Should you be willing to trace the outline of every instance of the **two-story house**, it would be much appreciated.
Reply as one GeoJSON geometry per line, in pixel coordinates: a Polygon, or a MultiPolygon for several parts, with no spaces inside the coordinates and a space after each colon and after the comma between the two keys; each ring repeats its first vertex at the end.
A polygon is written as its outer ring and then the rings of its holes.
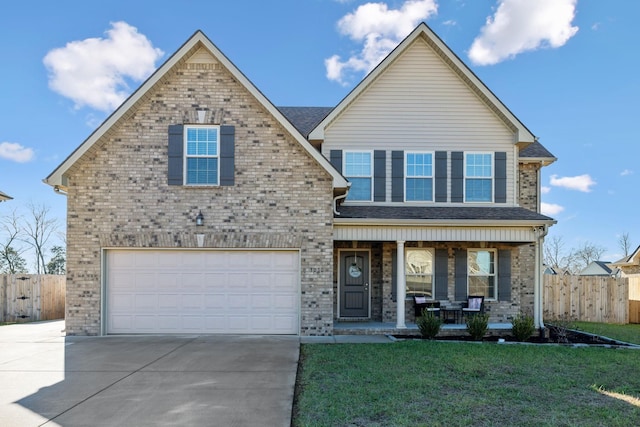
{"type": "Polygon", "coordinates": [[[401,331],[413,320],[411,295],[420,294],[446,305],[460,304],[469,295],[483,295],[492,322],[508,323],[517,313],[534,314],[537,326],[542,325],[542,240],[553,220],[540,214],[540,168],[556,160],[535,137],[425,24],[421,24],[335,108],[275,107],[205,35],[198,31],[69,156],[45,181],[68,196],[67,334],[170,333],[255,333],[331,335],[336,321],[385,321],[401,331]]]}

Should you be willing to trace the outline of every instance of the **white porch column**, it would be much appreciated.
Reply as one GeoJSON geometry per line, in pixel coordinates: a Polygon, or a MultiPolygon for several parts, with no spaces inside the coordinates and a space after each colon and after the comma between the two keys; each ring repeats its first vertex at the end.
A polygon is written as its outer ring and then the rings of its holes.
{"type": "Polygon", "coordinates": [[[397,275],[396,280],[397,290],[396,294],[397,300],[397,323],[396,328],[401,329],[406,329],[405,318],[405,301],[406,295],[405,272],[404,249],[405,241],[397,241],[397,254],[396,258],[397,262],[397,275]]]}

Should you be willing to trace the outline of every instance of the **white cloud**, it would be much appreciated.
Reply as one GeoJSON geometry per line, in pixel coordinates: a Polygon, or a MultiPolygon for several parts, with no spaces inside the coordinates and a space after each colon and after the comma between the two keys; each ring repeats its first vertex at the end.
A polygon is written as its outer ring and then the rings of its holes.
{"type": "Polygon", "coordinates": [[[583,192],[590,192],[592,187],[597,183],[587,174],[577,176],[571,177],[559,177],[556,175],[552,175],[550,178],[550,183],[552,186],[561,187],[566,189],[575,190],[583,192]]]}
{"type": "Polygon", "coordinates": [[[564,207],[557,204],[553,204],[542,202],[541,205],[541,213],[544,215],[553,216],[558,214],[564,210],[564,207]]]}
{"type": "Polygon", "coordinates": [[[625,176],[632,175],[634,172],[632,170],[626,169],[624,170],[620,173],[621,176],[625,176]]]}
{"type": "Polygon", "coordinates": [[[54,49],[47,53],[43,61],[49,72],[49,87],[54,91],[72,100],[77,108],[87,106],[101,111],[110,112],[122,103],[129,94],[128,79],[138,82],[148,77],[155,70],[155,63],[164,53],[159,48],[154,48],[150,41],[134,27],[123,21],[111,23],[112,28],[106,31],[106,38],[91,38],[67,43],[65,47],[54,49]]]}
{"type": "Polygon", "coordinates": [[[546,186],[541,186],[541,193],[544,194],[548,194],[551,190],[551,188],[546,186]]]}
{"type": "Polygon", "coordinates": [[[570,25],[575,16],[577,0],[499,0],[497,9],[493,17],[488,17],[480,34],[473,42],[469,52],[469,57],[474,64],[481,65],[491,65],[513,57],[520,53],[545,47],[557,48],[562,46],[578,31],[578,27],[570,25]]]}
{"type": "Polygon", "coordinates": [[[349,37],[353,40],[364,44],[361,52],[355,54],[344,61],[339,55],[334,55],[325,60],[326,74],[327,78],[346,85],[349,76],[353,73],[361,72],[365,73],[370,71],[405,37],[422,21],[438,11],[435,0],[406,0],[399,9],[389,9],[385,3],[367,3],[360,6],[353,12],[346,15],[337,22],[338,29],[340,33],[349,37]]]}
{"type": "Polygon", "coordinates": [[[25,147],[18,143],[2,142],[0,145],[0,158],[2,158],[20,163],[25,163],[31,161],[34,157],[34,153],[33,149],[25,147]]]}

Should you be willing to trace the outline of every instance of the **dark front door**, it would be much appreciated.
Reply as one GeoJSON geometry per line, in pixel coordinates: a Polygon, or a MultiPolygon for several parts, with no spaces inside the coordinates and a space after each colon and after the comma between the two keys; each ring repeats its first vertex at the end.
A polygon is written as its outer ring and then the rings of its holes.
{"type": "Polygon", "coordinates": [[[369,253],[366,251],[341,251],[340,268],[340,317],[369,317],[369,253]]]}

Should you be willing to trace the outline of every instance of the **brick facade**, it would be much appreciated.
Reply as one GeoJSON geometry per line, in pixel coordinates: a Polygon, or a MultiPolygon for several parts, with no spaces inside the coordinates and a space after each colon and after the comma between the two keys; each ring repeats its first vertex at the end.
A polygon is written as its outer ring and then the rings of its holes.
{"type": "Polygon", "coordinates": [[[137,102],[68,172],[68,257],[66,330],[68,335],[96,335],[101,333],[102,302],[101,297],[101,248],[118,247],[196,248],[194,217],[202,210],[206,224],[196,231],[205,235],[204,248],[297,248],[301,254],[301,335],[330,335],[333,326],[332,261],[332,178],[227,70],[209,57],[203,63],[180,62],[137,102]],[[167,185],[167,163],[168,125],[195,122],[196,109],[206,110],[206,123],[235,125],[235,185],[227,187],[192,188],[167,185]]]}

